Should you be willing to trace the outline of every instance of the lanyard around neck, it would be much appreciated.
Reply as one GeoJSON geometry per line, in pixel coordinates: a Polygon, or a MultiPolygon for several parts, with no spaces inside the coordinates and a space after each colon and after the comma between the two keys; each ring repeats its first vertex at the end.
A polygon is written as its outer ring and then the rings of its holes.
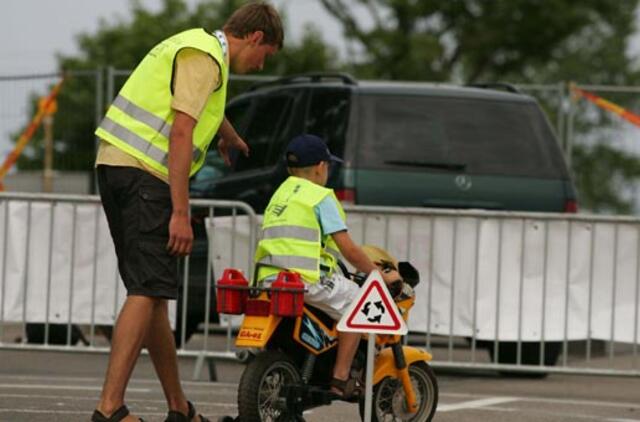
{"type": "Polygon", "coordinates": [[[228,53],[228,42],[226,36],[223,31],[219,30],[217,30],[213,32],[213,34],[218,40],[221,46],[225,61],[228,53]]]}

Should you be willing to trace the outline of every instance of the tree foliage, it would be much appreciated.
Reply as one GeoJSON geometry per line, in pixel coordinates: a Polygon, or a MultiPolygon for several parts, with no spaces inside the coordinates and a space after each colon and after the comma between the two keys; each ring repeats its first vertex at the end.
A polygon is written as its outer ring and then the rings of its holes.
{"type": "Polygon", "coordinates": [[[628,180],[640,177],[640,161],[636,158],[622,152],[605,144],[600,143],[591,146],[583,145],[576,146],[573,151],[575,175],[577,184],[581,189],[581,196],[582,206],[595,212],[617,213],[628,214],[634,212],[634,205],[628,197],[634,192],[630,192],[628,180]],[[612,173],[610,169],[617,169],[612,173]],[[601,183],[604,179],[608,183],[601,183]]]}
{"type": "MultiPolygon", "coordinates": [[[[202,27],[209,30],[221,28],[228,17],[245,1],[239,0],[204,0],[189,10],[184,0],[163,0],[161,9],[154,12],[145,8],[140,0],[132,0],[129,15],[112,20],[102,19],[95,33],[85,33],[77,36],[79,54],[58,57],[59,68],[77,71],[101,71],[110,66],[116,69],[132,70],[152,47],[160,41],[180,31],[195,27],[202,27]]],[[[91,170],[95,157],[95,145],[93,133],[96,125],[96,96],[99,88],[106,89],[107,80],[102,87],[97,87],[95,75],[72,75],[67,80],[59,97],[59,111],[56,116],[54,128],[56,144],[56,170],[91,170]]],[[[318,30],[310,25],[299,42],[293,42],[285,38],[285,47],[281,53],[268,60],[263,74],[279,75],[329,68],[335,66],[337,54],[335,50],[324,43],[318,30]]],[[[42,136],[40,132],[30,144],[29,149],[19,160],[18,165],[21,169],[42,168],[43,155],[42,148],[42,136]]],[[[247,84],[232,82],[230,86],[230,96],[245,88],[247,84]]],[[[115,78],[115,93],[127,78],[123,76],[115,78]]]]}
{"type": "Polygon", "coordinates": [[[624,47],[633,31],[633,21],[637,0],[622,0],[614,2],[606,0],[555,0],[541,2],[537,0],[458,0],[436,1],[410,0],[320,0],[325,9],[342,24],[345,37],[358,47],[362,53],[354,63],[355,69],[367,76],[386,79],[405,80],[454,81],[465,83],[471,83],[489,79],[531,80],[540,81],[545,75],[538,72],[543,69],[556,78],[569,70],[562,62],[570,60],[589,64],[578,73],[587,76],[589,68],[598,67],[593,61],[593,53],[602,53],[605,47],[610,57],[600,55],[598,62],[609,61],[605,70],[612,71],[610,60],[624,61],[624,47]]]}
{"type": "MultiPolygon", "coordinates": [[[[319,0],[327,11],[341,23],[344,34],[353,51],[347,66],[360,77],[378,79],[443,81],[462,83],[501,81],[520,83],[552,84],[562,81],[576,81],[585,84],[637,85],[640,78],[636,64],[628,53],[631,36],[636,32],[635,19],[638,0],[585,0],[578,2],[571,0],[458,0],[436,1],[410,0],[319,0]]],[[[611,124],[605,112],[576,114],[572,163],[582,207],[592,210],[627,213],[634,209],[631,200],[623,195],[621,187],[635,182],[640,175],[640,160],[611,146],[612,138],[601,138],[593,144],[594,133],[611,124]],[[608,174],[610,177],[599,177],[594,174],[608,174]]],[[[560,107],[556,94],[538,96],[553,122],[560,107]]],[[[639,103],[628,97],[619,104],[638,110],[639,103]]],[[[580,104],[579,113],[590,107],[580,104]]]]}
{"type": "MultiPolygon", "coordinates": [[[[628,54],[630,37],[635,31],[634,19],[639,0],[550,0],[542,2],[538,0],[318,0],[331,15],[341,23],[349,50],[348,57],[340,63],[335,49],[327,45],[316,27],[308,25],[301,40],[285,40],[285,49],[266,64],[264,74],[277,75],[326,70],[348,70],[360,78],[379,79],[445,81],[459,83],[506,81],[518,83],[554,83],[571,80],[589,84],[636,85],[640,79],[635,61],[628,54]]],[[[93,71],[111,66],[118,69],[132,69],[158,41],[190,27],[218,28],[244,0],[204,0],[191,9],[181,0],[164,0],[159,11],[148,11],[139,0],[133,0],[125,17],[102,21],[95,32],[82,34],[77,37],[79,54],[58,57],[60,68],[93,71]]],[[[582,205],[590,209],[627,213],[633,205],[620,194],[620,187],[635,181],[640,174],[637,159],[608,145],[606,137],[593,142],[593,131],[610,123],[601,111],[596,118],[582,118],[582,111],[591,106],[581,105],[576,120],[572,165],[582,205]],[[588,172],[607,173],[611,177],[595,177],[588,172]]],[[[66,170],[90,170],[95,156],[93,130],[96,124],[96,79],[91,76],[76,76],[68,79],[59,99],[59,111],[55,123],[56,168],[66,170]]],[[[19,168],[42,168],[41,134],[37,134],[27,154],[19,162],[19,168]]],[[[247,88],[247,83],[235,82],[230,85],[230,96],[247,88]]],[[[630,96],[618,103],[637,111],[640,106],[630,96]]],[[[548,112],[553,113],[559,108],[543,95],[542,102],[548,112]]],[[[124,82],[125,77],[116,78],[115,91],[124,82]]]]}

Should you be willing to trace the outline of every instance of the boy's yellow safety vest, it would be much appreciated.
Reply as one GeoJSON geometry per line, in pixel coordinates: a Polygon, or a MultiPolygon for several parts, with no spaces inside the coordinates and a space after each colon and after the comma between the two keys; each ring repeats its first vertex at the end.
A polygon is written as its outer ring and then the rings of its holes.
{"type": "Polygon", "coordinates": [[[221,82],[209,98],[193,132],[193,152],[190,172],[191,176],[202,166],[208,147],[219,128],[224,116],[228,71],[225,60],[226,41],[221,33],[214,35],[200,28],[184,31],[161,42],[152,49],[139,64],[127,81],[109,108],[104,119],[96,131],[96,135],[143,162],[161,174],[168,175],[168,160],[169,138],[175,114],[171,107],[173,92],[174,61],[179,51],[185,48],[192,48],[200,50],[211,56],[221,69],[221,82]]]}
{"type": "Polygon", "coordinates": [[[255,264],[265,264],[271,267],[260,267],[256,280],[260,281],[285,269],[299,273],[306,283],[315,283],[319,280],[321,268],[331,274],[337,265],[338,248],[330,235],[322,236],[321,227],[313,208],[328,196],[334,197],[342,219],[346,222],[345,213],[332,190],[302,178],[291,176],[277,190],[272,197],[265,211],[262,228],[263,232],[255,254],[255,264]]]}

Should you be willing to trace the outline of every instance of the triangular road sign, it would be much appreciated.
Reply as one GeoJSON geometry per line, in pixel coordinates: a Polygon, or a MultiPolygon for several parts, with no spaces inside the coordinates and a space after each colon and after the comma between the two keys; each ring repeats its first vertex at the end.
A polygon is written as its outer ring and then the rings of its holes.
{"type": "Polygon", "coordinates": [[[355,332],[379,334],[398,334],[403,335],[407,333],[408,329],[398,309],[385,284],[381,275],[378,271],[374,271],[369,276],[360,290],[359,294],[352,303],[340,320],[337,327],[338,331],[347,332],[355,332]]]}

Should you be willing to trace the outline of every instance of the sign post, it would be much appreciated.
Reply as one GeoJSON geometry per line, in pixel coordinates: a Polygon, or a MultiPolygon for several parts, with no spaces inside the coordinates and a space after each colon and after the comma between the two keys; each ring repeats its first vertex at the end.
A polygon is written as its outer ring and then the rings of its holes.
{"type": "Polygon", "coordinates": [[[365,390],[365,422],[370,422],[372,414],[373,374],[375,346],[375,334],[394,334],[403,335],[407,333],[408,329],[402,316],[388,290],[379,271],[374,271],[369,276],[360,290],[359,294],[339,321],[337,330],[343,332],[356,332],[368,334],[366,379],[365,390]]]}

